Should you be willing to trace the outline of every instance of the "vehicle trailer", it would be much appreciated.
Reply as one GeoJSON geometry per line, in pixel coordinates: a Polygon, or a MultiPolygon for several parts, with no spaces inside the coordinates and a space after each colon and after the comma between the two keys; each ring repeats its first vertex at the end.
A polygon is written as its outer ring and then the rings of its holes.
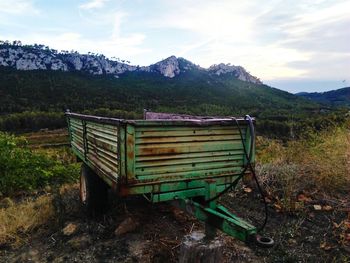
{"type": "Polygon", "coordinates": [[[142,195],[152,203],[169,201],[185,210],[203,222],[243,241],[248,241],[257,236],[257,228],[231,213],[223,206],[216,202],[219,196],[235,186],[244,175],[250,173],[255,160],[255,146],[253,120],[249,118],[218,118],[148,112],[144,113],[144,120],[128,120],[93,116],[74,113],[66,111],[71,147],[76,156],[83,162],[80,183],[80,198],[89,211],[102,211],[108,202],[107,188],[111,187],[120,198],[132,195],[142,195]]]}

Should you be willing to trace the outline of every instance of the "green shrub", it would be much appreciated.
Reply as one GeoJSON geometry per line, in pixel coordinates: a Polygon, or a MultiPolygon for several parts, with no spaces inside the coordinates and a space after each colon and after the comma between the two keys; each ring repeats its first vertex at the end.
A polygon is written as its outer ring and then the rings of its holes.
{"type": "Polygon", "coordinates": [[[0,131],[7,131],[11,132],[16,131],[16,132],[21,131],[33,131],[45,128],[54,129],[60,128],[66,126],[66,121],[63,112],[54,112],[32,111],[25,111],[20,113],[15,113],[3,115],[0,115],[0,131]]]}
{"type": "Polygon", "coordinates": [[[79,173],[79,169],[76,164],[64,165],[59,161],[50,158],[42,154],[32,152],[27,146],[26,140],[22,137],[15,137],[15,136],[0,132],[0,192],[7,195],[22,190],[32,190],[40,188],[50,184],[69,182],[75,181],[79,173]]]}

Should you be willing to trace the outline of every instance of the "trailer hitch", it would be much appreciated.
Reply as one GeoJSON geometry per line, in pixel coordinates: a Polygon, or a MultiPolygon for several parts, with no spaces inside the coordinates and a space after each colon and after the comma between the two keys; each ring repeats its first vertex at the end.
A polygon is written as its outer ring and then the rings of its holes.
{"type": "MultiPolygon", "coordinates": [[[[213,235],[213,228],[217,228],[230,235],[240,240],[245,242],[250,241],[252,237],[256,235],[257,231],[255,227],[237,216],[228,211],[228,209],[221,205],[217,204],[215,200],[208,202],[204,202],[202,204],[191,199],[178,198],[172,201],[173,205],[180,208],[198,219],[206,224],[206,230],[207,234],[213,235]]],[[[206,180],[206,192],[205,199],[209,200],[216,195],[216,180],[206,180]]]]}
{"type": "Polygon", "coordinates": [[[225,207],[221,205],[217,205],[216,208],[205,207],[199,203],[189,199],[178,199],[173,201],[173,205],[182,209],[197,218],[197,219],[206,223],[206,227],[209,227],[206,232],[212,232],[211,226],[221,230],[226,233],[242,241],[248,242],[247,241],[251,240],[251,237],[256,235],[256,228],[242,219],[230,213],[225,207]]]}
{"type": "Polygon", "coordinates": [[[206,180],[206,191],[205,200],[212,200],[208,202],[197,202],[192,199],[178,198],[172,201],[173,205],[181,209],[205,223],[206,236],[211,239],[215,234],[215,229],[219,229],[227,234],[247,243],[255,242],[258,246],[265,247],[273,247],[274,241],[270,238],[258,235],[256,227],[230,212],[227,208],[222,205],[216,203],[216,201],[211,199],[216,195],[216,184],[215,180],[206,180]]]}

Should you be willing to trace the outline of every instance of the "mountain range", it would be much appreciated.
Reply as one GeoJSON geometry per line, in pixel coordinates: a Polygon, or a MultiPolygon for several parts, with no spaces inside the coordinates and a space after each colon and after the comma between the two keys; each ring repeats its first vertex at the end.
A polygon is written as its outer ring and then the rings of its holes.
{"type": "Polygon", "coordinates": [[[12,43],[2,41],[0,44],[0,66],[11,67],[20,70],[49,70],[72,71],[79,71],[86,72],[93,75],[112,75],[117,78],[121,75],[128,72],[141,72],[156,73],[168,78],[172,78],[184,72],[194,69],[216,75],[229,74],[241,80],[257,84],[263,84],[260,80],[250,74],[242,67],[221,63],[217,65],[213,65],[206,69],[194,64],[186,59],[173,56],[167,58],[154,64],[147,66],[140,66],[130,65],[128,61],[122,60],[115,58],[114,60],[107,58],[103,55],[89,53],[87,54],[80,54],[74,51],[70,52],[66,51],[59,52],[44,45],[21,45],[21,41],[16,41],[12,43]]]}
{"type": "Polygon", "coordinates": [[[145,108],[156,111],[203,115],[230,116],[242,116],[248,114],[257,118],[258,130],[272,137],[286,137],[295,132],[305,130],[305,120],[311,127],[321,127],[330,120],[337,122],[337,116],[328,113],[336,110],[322,110],[323,106],[306,98],[267,86],[240,66],[220,63],[205,69],[185,59],[173,56],[149,66],[135,66],[126,61],[118,59],[109,59],[102,55],[94,54],[80,54],[76,52],[58,52],[42,45],[23,45],[1,41],[0,46],[0,130],[17,131],[64,127],[65,123],[63,113],[65,109],[77,112],[122,118],[142,118],[142,113],[145,108]]]}

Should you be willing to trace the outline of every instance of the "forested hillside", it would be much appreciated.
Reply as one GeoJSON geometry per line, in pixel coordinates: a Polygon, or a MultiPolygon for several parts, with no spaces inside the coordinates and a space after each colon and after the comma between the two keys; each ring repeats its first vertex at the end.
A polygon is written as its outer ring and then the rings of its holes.
{"type": "Polygon", "coordinates": [[[317,127],[327,123],[329,119],[339,121],[334,113],[320,113],[319,105],[289,93],[264,85],[241,81],[228,74],[218,76],[194,69],[183,73],[173,78],[167,78],[151,72],[127,72],[117,78],[107,75],[95,76],[81,72],[68,72],[45,70],[33,70],[27,71],[17,70],[3,66],[0,70],[0,110],[1,114],[0,125],[1,129],[14,131],[29,130],[44,128],[57,128],[65,126],[63,115],[65,108],[77,112],[81,112],[125,118],[141,118],[144,108],[160,111],[204,115],[218,115],[233,116],[249,114],[258,118],[258,124],[262,132],[278,136],[288,136],[298,131],[300,121],[306,121],[317,127]],[[312,121],[306,117],[313,116],[312,121]]]}
{"type": "Polygon", "coordinates": [[[344,88],[338,89],[325,92],[312,92],[314,93],[302,92],[295,95],[297,95],[311,100],[312,101],[332,106],[342,106],[349,107],[350,105],[350,87],[346,87],[344,88]]]}
{"type": "Polygon", "coordinates": [[[281,113],[292,112],[299,112],[303,110],[317,110],[319,106],[286,92],[271,88],[267,86],[244,82],[228,76],[210,76],[199,71],[195,72],[185,73],[173,79],[156,76],[150,73],[127,73],[117,79],[111,76],[93,76],[82,73],[59,72],[42,70],[30,71],[19,71],[2,67],[0,77],[0,88],[2,93],[0,110],[4,113],[22,112],[28,110],[51,111],[58,111],[69,108],[76,111],[98,108],[120,109],[130,111],[139,111],[146,107],[154,109],[164,108],[172,110],[206,114],[228,114],[246,112],[255,113],[266,113],[278,110],[281,113]]]}

